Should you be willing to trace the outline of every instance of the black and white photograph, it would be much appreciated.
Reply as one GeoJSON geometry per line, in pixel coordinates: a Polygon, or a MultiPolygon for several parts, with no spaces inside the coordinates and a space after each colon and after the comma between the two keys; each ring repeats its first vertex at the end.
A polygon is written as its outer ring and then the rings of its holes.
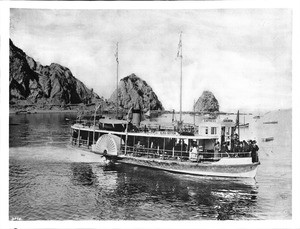
{"type": "Polygon", "coordinates": [[[7,26],[7,35],[2,37],[1,50],[7,50],[7,66],[6,74],[1,73],[1,81],[5,77],[8,96],[0,101],[8,107],[8,123],[1,122],[1,126],[8,125],[7,142],[8,223],[44,221],[90,221],[94,222],[113,221],[173,221],[203,222],[224,221],[245,222],[244,227],[251,227],[247,222],[294,221],[294,155],[293,144],[295,123],[293,90],[295,90],[293,70],[294,66],[294,7],[189,7],[183,8],[167,7],[147,9],[141,4],[133,8],[88,8],[8,7],[9,18],[0,24],[7,26]]]}

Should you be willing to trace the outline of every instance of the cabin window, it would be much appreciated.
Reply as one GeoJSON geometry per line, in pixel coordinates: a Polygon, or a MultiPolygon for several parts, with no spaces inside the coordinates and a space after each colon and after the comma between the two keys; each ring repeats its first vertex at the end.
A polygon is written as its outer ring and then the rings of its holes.
{"type": "Polygon", "coordinates": [[[211,134],[213,135],[217,134],[217,128],[215,127],[211,127],[211,134]]]}
{"type": "Polygon", "coordinates": [[[205,130],[205,134],[208,134],[208,127],[206,127],[205,130]]]}

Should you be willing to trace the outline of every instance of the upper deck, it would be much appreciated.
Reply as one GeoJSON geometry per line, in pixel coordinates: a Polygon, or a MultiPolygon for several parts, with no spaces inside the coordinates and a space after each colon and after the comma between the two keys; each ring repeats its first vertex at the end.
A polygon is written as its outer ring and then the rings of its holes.
{"type": "Polygon", "coordinates": [[[133,125],[132,123],[125,120],[112,119],[108,118],[103,118],[98,120],[95,126],[90,123],[78,123],[73,125],[72,128],[80,130],[85,131],[100,133],[108,133],[120,135],[124,135],[148,137],[170,138],[185,139],[220,139],[221,133],[221,124],[220,120],[216,119],[209,118],[205,118],[197,125],[188,123],[172,122],[150,121],[148,120],[142,121],[137,125],[133,125]]]}
{"type": "Polygon", "coordinates": [[[196,133],[193,135],[184,135],[177,133],[179,132],[172,131],[160,130],[150,131],[146,131],[142,129],[136,130],[132,130],[127,132],[125,131],[118,131],[103,129],[99,128],[99,126],[89,126],[81,124],[75,124],[71,126],[72,129],[77,130],[90,132],[101,133],[108,133],[112,134],[125,136],[126,135],[134,136],[147,137],[167,138],[188,139],[195,139],[193,140],[200,139],[217,139],[220,137],[216,135],[210,135],[204,136],[206,135],[200,135],[196,133]]]}

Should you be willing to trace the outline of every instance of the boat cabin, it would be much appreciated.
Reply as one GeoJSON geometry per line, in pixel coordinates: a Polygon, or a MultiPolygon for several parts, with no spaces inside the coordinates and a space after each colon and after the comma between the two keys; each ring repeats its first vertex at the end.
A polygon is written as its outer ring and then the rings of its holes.
{"type": "MultiPolygon", "coordinates": [[[[138,122],[138,126],[132,124],[124,120],[106,119],[100,119],[97,125],[93,126],[87,126],[80,124],[73,125],[72,130],[72,144],[89,148],[92,146],[96,147],[92,150],[102,153],[105,151],[101,147],[96,149],[97,144],[102,141],[101,138],[105,135],[114,136],[111,145],[115,145],[114,141],[118,143],[113,152],[108,150],[108,153],[116,156],[125,155],[129,155],[137,157],[158,158],[173,160],[190,161],[218,161],[221,157],[230,157],[230,152],[219,152],[215,150],[216,142],[220,143],[219,148],[224,141],[231,145],[231,140],[234,132],[235,124],[232,120],[226,119],[222,121],[217,118],[204,118],[197,126],[189,124],[182,124],[179,126],[174,123],[150,122],[138,122]]],[[[110,139],[104,141],[112,141],[110,139]]]]}
{"type": "Polygon", "coordinates": [[[221,145],[224,142],[230,142],[231,145],[231,141],[232,137],[234,134],[236,124],[234,123],[232,119],[225,118],[222,122],[221,125],[221,141],[220,139],[221,145]]]}

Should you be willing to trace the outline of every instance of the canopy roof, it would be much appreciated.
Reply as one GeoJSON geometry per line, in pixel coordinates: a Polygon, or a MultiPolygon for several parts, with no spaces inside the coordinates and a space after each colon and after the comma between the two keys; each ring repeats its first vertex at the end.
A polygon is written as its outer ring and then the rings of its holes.
{"type": "Polygon", "coordinates": [[[117,125],[115,124],[126,125],[127,123],[127,121],[123,120],[116,119],[104,118],[106,119],[101,119],[100,118],[99,123],[108,124],[117,125]]]}

